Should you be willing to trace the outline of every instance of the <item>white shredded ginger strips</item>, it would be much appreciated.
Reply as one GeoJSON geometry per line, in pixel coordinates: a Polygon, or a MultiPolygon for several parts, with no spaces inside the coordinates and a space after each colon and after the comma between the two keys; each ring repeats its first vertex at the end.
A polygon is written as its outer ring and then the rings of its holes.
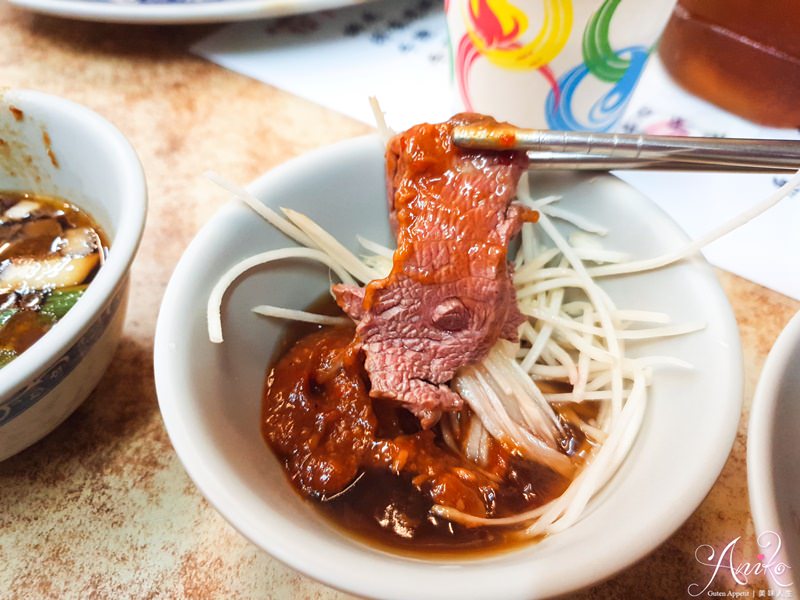
{"type": "MultiPolygon", "coordinates": [[[[534,510],[503,518],[479,518],[439,504],[432,509],[437,516],[467,525],[518,525],[531,537],[562,531],[579,520],[591,498],[612,478],[632,447],[642,424],[654,367],[693,368],[677,358],[657,356],[632,358],[626,354],[626,345],[641,340],[685,334],[704,328],[702,323],[672,324],[667,314],[618,308],[596,281],[603,276],[657,269],[692,256],[703,246],[751,220],[787,196],[800,185],[800,171],[772,196],[696,241],[663,256],[631,261],[625,254],[602,248],[596,237],[606,235],[606,228],[558,206],[558,197],[551,196],[537,200],[531,197],[527,176],[521,177],[517,200],[540,213],[539,222],[522,224],[520,249],[512,261],[519,307],[527,319],[520,328],[520,343],[501,340],[480,363],[462,368],[451,383],[473,412],[468,431],[455,436],[459,424],[454,415],[445,415],[441,420],[444,443],[479,465],[487,461],[490,436],[508,448],[509,441],[526,459],[540,463],[573,479],[561,496],[534,510]],[[580,428],[591,446],[587,456],[577,460],[565,455],[560,446],[565,437],[563,425],[552,406],[556,401],[563,408],[589,401],[602,403],[597,418],[585,423],[572,410],[567,421],[580,428]],[[569,384],[570,392],[543,393],[535,382],[544,380],[569,384]],[[559,219],[577,230],[567,239],[553,223],[559,219]]],[[[302,258],[322,262],[344,283],[365,282],[387,276],[392,266],[392,250],[358,236],[358,242],[369,254],[357,257],[305,215],[284,209],[287,219],[254,200],[247,192],[214,175],[214,179],[276,227],[306,247],[275,250],[259,254],[232,267],[214,288],[208,302],[208,330],[212,342],[222,342],[220,307],[226,289],[248,269],[277,259],[302,258]]],[[[252,310],[266,316],[329,324],[344,322],[339,318],[272,306],[259,306],[252,310]]],[[[381,118],[381,135],[391,135],[381,118]]],[[[376,102],[372,108],[380,115],[376,102]]]]}

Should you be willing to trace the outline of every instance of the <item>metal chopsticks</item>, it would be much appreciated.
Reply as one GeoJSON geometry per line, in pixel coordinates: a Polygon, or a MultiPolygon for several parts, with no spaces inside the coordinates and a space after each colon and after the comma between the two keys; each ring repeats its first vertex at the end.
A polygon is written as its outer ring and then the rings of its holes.
{"type": "Polygon", "coordinates": [[[531,170],[600,170],[623,169],[758,172],[784,172],[800,170],[800,141],[635,135],[627,134],[606,134],[525,129],[502,124],[493,126],[456,126],[453,131],[453,140],[459,147],[492,150],[528,150],[531,170]]]}

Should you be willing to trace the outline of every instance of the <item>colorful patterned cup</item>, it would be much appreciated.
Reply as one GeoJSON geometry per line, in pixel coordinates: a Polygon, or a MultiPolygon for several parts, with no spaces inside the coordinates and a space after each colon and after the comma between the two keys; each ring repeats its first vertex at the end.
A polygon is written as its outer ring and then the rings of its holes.
{"type": "Polygon", "coordinates": [[[445,0],[450,39],[453,77],[460,107],[465,110],[485,113],[521,126],[562,130],[606,131],[612,128],[622,114],[650,54],[676,0],[445,0]]]}

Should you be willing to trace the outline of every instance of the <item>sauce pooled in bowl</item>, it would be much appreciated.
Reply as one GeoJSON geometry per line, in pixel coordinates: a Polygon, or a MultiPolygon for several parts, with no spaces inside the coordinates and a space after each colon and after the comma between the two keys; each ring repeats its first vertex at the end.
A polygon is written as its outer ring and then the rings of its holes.
{"type": "Polygon", "coordinates": [[[103,231],[85,211],[62,199],[17,192],[0,192],[0,368],[6,365],[36,342],[62,318],[81,297],[105,259],[109,243],[103,231]]]}

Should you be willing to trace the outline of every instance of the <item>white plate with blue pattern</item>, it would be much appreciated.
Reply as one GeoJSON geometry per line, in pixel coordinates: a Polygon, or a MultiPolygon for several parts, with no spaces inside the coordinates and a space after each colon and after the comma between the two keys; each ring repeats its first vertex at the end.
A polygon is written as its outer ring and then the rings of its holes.
{"type": "Polygon", "coordinates": [[[8,0],[12,5],[40,13],[70,18],[102,22],[164,24],[185,24],[236,21],[293,15],[367,3],[373,0],[8,0]]]}

